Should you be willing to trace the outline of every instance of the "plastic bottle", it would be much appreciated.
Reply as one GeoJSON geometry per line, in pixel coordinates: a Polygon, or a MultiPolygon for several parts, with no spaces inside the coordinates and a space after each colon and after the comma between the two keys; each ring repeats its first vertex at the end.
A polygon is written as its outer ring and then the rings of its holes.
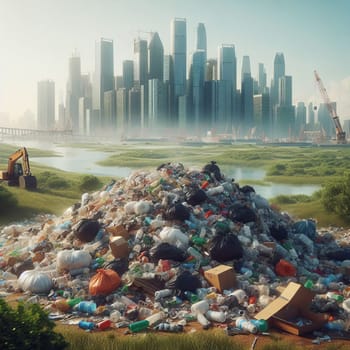
{"type": "Polygon", "coordinates": [[[254,334],[258,332],[258,329],[256,325],[255,325],[249,320],[244,317],[238,317],[235,322],[236,322],[236,327],[242,330],[244,330],[254,334]]]}
{"type": "Polygon", "coordinates": [[[205,315],[201,313],[197,313],[197,321],[205,328],[209,327],[210,325],[210,321],[204,316],[205,315]]]}
{"type": "Polygon", "coordinates": [[[147,317],[146,319],[150,327],[155,326],[153,325],[157,324],[162,321],[165,317],[166,316],[164,312],[160,311],[160,312],[155,313],[147,317]]]}
{"type": "Polygon", "coordinates": [[[190,247],[187,249],[187,253],[197,260],[198,262],[202,261],[203,257],[201,253],[199,251],[192,247],[190,247]]]}
{"type": "Polygon", "coordinates": [[[145,330],[149,327],[149,323],[147,319],[139,321],[137,321],[132,323],[128,325],[128,329],[129,328],[131,332],[139,332],[145,330]]]}
{"type": "Polygon", "coordinates": [[[191,308],[191,312],[195,314],[200,313],[205,314],[209,309],[209,304],[207,300],[202,300],[196,303],[192,304],[191,308]]]}
{"type": "Polygon", "coordinates": [[[328,330],[330,330],[341,331],[345,329],[345,322],[342,320],[338,320],[330,322],[329,322],[324,325],[324,327],[328,330]]]}
{"type": "Polygon", "coordinates": [[[207,189],[206,194],[210,196],[219,194],[223,192],[224,192],[224,187],[222,185],[218,185],[220,186],[214,187],[207,189]]]}
{"type": "Polygon", "coordinates": [[[103,330],[107,329],[111,327],[111,320],[109,319],[107,319],[102,321],[98,323],[97,322],[97,327],[99,330],[103,330]]]}
{"type": "Polygon", "coordinates": [[[95,327],[95,323],[93,322],[84,321],[80,321],[78,325],[79,325],[80,328],[88,330],[93,330],[95,327]]]}
{"type": "Polygon", "coordinates": [[[96,310],[96,304],[93,302],[85,301],[81,301],[80,303],[75,306],[75,308],[76,310],[84,313],[93,314],[96,310]]]}
{"type": "Polygon", "coordinates": [[[173,291],[170,289],[162,289],[164,290],[155,291],[154,296],[156,301],[160,300],[162,298],[167,297],[172,295],[173,291]]]}
{"type": "Polygon", "coordinates": [[[74,298],[72,299],[68,299],[67,301],[67,305],[72,308],[76,305],[78,304],[83,300],[80,298],[74,298]]]}
{"type": "Polygon", "coordinates": [[[266,332],[268,329],[268,325],[267,321],[263,319],[257,320],[253,320],[255,319],[249,321],[251,322],[257,327],[258,331],[262,332],[266,332]]]}
{"type": "Polygon", "coordinates": [[[54,304],[54,307],[58,310],[65,313],[66,312],[70,309],[70,306],[68,305],[67,300],[63,299],[57,299],[54,304]]]}
{"type": "Polygon", "coordinates": [[[117,310],[115,310],[111,312],[109,316],[109,318],[111,321],[111,322],[115,323],[119,321],[121,317],[121,313],[117,310]]]}
{"type": "Polygon", "coordinates": [[[225,322],[226,318],[226,314],[222,311],[220,311],[208,310],[205,314],[205,315],[207,318],[209,320],[221,323],[225,322]]]}
{"type": "Polygon", "coordinates": [[[234,296],[237,298],[239,304],[243,304],[248,299],[247,295],[245,291],[241,289],[238,289],[233,292],[229,294],[229,296],[233,295],[234,296]]]}

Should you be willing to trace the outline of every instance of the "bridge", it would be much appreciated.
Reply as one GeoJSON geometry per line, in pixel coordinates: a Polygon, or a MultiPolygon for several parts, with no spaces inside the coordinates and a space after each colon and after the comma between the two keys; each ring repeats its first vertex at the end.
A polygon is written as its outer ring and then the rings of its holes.
{"type": "Polygon", "coordinates": [[[28,129],[16,128],[4,127],[0,127],[0,136],[10,136],[15,137],[19,136],[36,137],[42,138],[49,137],[51,137],[73,136],[72,130],[46,130],[28,129]]]}

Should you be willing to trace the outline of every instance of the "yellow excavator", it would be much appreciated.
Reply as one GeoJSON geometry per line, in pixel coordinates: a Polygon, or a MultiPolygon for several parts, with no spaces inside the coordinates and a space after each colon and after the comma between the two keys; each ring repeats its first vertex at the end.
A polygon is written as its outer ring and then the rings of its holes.
{"type": "Polygon", "coordinates": [[[0,172],[0,181],[2,180],[7,181],[9,186],[18,186],[25,189],[37,189],[37,182],[36,177],[31,174],[29,162],[29,158],[28,153],[25,147],[23,147],[15,152],[9,156],[8,161],[8,166],[7,171],[0,172]],[[22,163],[16,162],[22,158],[22,163]]]}

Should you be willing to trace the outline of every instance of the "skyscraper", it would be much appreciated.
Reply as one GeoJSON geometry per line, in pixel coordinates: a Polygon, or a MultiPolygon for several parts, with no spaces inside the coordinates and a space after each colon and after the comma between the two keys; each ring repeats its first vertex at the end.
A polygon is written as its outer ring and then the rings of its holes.
{"type": "Polygon", "coordinates": [[[93,101],[92,105],[95,112],[93,113],[94,117],[99,116],[99,120],[94,122],[94,126],[98,128],[98,127],[105,126],[104,105],[104,92],[110,91],[114,89],[114,72],[113,49],[113,41],[109,39],[102,38],[96,42],[95,53],[96,53],[95,60],[95,68],[93,86],[93,101]]]}
{"type": "Polygon", "coordinates": [[[310,129],[313,130],[315,123],[315,114],[314,107],[312,102],[311,101],[308,105],[307,112],[308,112],[307,121],[310,129]]]}
{"type": "MultiPolygon", "coordinates": [[[[134,86],[139,88],[141,109],[140,110],[140,120],[142,121],[141,126],[144,127],[148,125],[148,63],[148,54],[147,41],[139,38],[134,40],[134,86]]],[[[136,98],[136,94],[132,94],[136,98]]]]}
{"type": "Polygon", "coordinates": [[[199,132],[200,132],[199,128],[201,120],[200,119],[203,115],[204,93],[205,70],[205,66],[206,52],[203,50],[198,50],[192,54],[192,60],[189,77],[189,89],[188,94],[189,100],[188,107],[188,117],[187,124],[189,127],[193,127],[199,132]]]}
{"type": "Polygon", "coordinates": [[[163,45],[157,32],[154,33],[152,33],[151,39],[149,43],[148,50],[148,79],[158,79],[163,82],[164,72],[164,52],[163,45]]]}
{"type": "Polygon", "coordinates": [[[248,56],[243,56],[242,64],[241,81],[241,96],[242,118],[242,129],[244,136],[249,132],[250,132],[253,125],[253,80],[251,76],[250,60],[248,56]]]}
{"type": "Polygon", "coordinates": [[[306,128],[306,107],[304,103],[305,102],[298,102],[296,109],[295,128],[296,132],[296,136],[304,136],[302,135],[306,128]]]}
{"type": "Polygon", "coordinates": [[[278,103],[279,105],[279,79],[285,75],[285,62],[283,53],[276,53],[274,60],[274,76],[271,85],[271,99],[273,109],[278,103]]]}
{"type": "Polygon", "coordinates": [[[263,63],[259,63],[258,66],[258,82],[259,92],[261,93],[265,93],[267,88],[267,77],[264,65],[263,63]]]}
{"type": "Polygon", "coordinates": [[[127,89],[128,90],[132,88],[134,83],[134,64],[132,60],[124,60],[122,65],[123,67],[123,88],[127,89]]]}
{"type": "Polygon", "coordinates": [[[219,81],[218,88],[218,95],[225,94],[225,96],[219,96],[218,100],[220,105],[218,115],[218,119],[223,124],[218,126],[225,132],[231,132],[231,128],[238,122],[236,112],[237,67],[235,52],[235,45],[221,45],[218,49],[217,76],[219,81]]]}
{"type": "Polygon", "coordinates": [[[38,82],[37,89],[37,125],[38,129],[43,130],[51,130],[55,128],[55,83],[51,80],[46,80],[38,82]]]}
{"type": "Polygon", "coordinates": [[[66,119],[68,119],[72,128],[73,132],[77,132],[79,129],[79,98],[82,97],[82,89],[81,70],[81,66],[80,57],[76,53],[71,57],[69,59],[69,74],[67,86],[66,107],[66,119]]]}
{"type": "Polygon", "coordinates": [[[186,94],[186,69],[187,47],[186,19],[182,18],[174,18],[171,22],[170,52],[172,59],[173,72],[174,96],[176,97],[181,96],[186,94]]]}
{"type": "Polygon", "coordinates": [[[204,52],[204,60],[206,63],[207,59],[207,40],[206,31],[204,23],[198,23],[197,30],[196,41],[196,45],[195,47],[196,51],[201,50],[205,51],[204,52]]]}

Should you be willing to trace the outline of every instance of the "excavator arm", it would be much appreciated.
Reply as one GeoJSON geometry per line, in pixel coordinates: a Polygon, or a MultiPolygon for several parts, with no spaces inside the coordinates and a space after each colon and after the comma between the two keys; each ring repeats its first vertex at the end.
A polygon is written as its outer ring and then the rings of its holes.
{"type": "Polygon", "coordinates": [[[9,186],[18,186],[22,188],[31,189],[35,189],[37,186],[37,184],[35,176],[32,176],[30,169],[28,152],[25,147],[23,147],[15,152],[9,156],[8,160],[8,164],[7,171],[0,172],[0,180],[6,180],[9,186]],[[17,161],[22,158],[22,164],[17,162],[17,161]]]}
{"type": "Polygon", "coordinates": [[[26,177],[31,175],[29,161],[28,153],[25,147],[24,147],[11,154],[8,160],[8,168],[7,173],[8,171],[9,176],[13,176],[16,162],[22,157],[23,173],[26,177]]]}

